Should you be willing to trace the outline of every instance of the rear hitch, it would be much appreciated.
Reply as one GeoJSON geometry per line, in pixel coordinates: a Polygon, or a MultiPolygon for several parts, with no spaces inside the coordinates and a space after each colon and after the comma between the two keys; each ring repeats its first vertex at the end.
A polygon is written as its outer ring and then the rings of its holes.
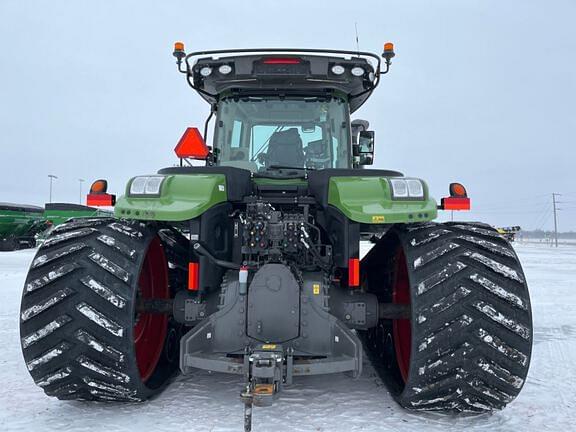
{"type": "Polygon", "coordinates": [[[264,407],[271,406],[282,388],[284,384],[288,385],[292,383],[292,376],[293,356],[291,347],[285,354],[281,345],[273,344],[260,344],[253,349],[246,347],[244,358],[244,367],[246,382],[245,388],[240,395],[241,400],[244,404],[244,428],[245,432],[251,432],[252,428],[252,412],[253,406],[260,407],[264,407]]]}

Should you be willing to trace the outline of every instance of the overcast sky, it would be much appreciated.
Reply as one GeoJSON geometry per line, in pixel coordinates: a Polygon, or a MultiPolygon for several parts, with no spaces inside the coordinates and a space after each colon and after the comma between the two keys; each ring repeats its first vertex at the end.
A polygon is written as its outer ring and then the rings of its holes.
{"type": "Polygon", "coordinates": [[[152,172],[176,162],[172,149],[187,126],[202,126],[209,107],[186,84],[182,75],[177,72],[171,52],[174,40],[184,41],[188,50],[258,47],[295,47],[355,49],[354,22],[358,23],[360,49],[381,53],[383,42],[394,41],[397,54],[390,74],[355,117],[369,120],[376,133],[376,167],[396,169],[427,180],[436,199],[446,194],[450,181],[463,181],[471,195],[474,211],[455,215],[460,218],[480,220],[499,225],[521,225],[526,229],[551,228],[551,192],[562,193],[559,217],[560,230],[576,230],[576,0],[535,1],[297,1],[157,1],[155,7],[142,1],[55,1],[0,0],[0,201],[41,204],[49,200],[48,173],[60,177],[54,184],[54,201],[79,202],[79,178],[87,179],[83,189],[95,178],[108,178],[112,191],[122,195],[128,177],[152,172]]]}

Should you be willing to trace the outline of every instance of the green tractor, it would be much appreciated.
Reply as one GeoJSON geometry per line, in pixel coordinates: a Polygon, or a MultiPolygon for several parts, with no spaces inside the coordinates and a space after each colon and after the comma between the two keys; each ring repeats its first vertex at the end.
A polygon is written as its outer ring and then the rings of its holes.
{"type": "Polygon", "coordinates": [[[350,119],[374,91],[395,55],[391,44],[386,44],[382,57],[366,52],[302,49],[253,49],[185,53],[182,43],[176,43],[174,53],[180,73],[211,108],[203,133],[189,127],[176,147],[180,165],[131,179],[115,208],[115,218],[73,220],[56,227],[34,258],[25,284],[21,309],[21,339],[25,362],[36,384],[56,398],[107,401],[142,401],[160,392],[177,373],[188,374],[200,369],[243,376],[240,399],[245,405],[245,429],[251,429],[252,406],[270,406],[282,389],[306,375],[345,373],[357,378],[362,372],[363,356],[367,356],[401,406],[417,411],[484,412],[503,408],[519,394],[527,375],[532,343],[531,310],[526,280],[514,249],[495,229],[483,223],[435,223],[439,209],[456,210],[470,207],[464,186],[452,183],[449,196],[436,203],[424,181],[395,171],[365,168],[373,163],[374,135],[365,121],[350,119]],[[214,117],[212,146],[205,145],[210,120],[214,117]],[[360,243],[365,239],[374,246],[361,258],[360,243]]]}

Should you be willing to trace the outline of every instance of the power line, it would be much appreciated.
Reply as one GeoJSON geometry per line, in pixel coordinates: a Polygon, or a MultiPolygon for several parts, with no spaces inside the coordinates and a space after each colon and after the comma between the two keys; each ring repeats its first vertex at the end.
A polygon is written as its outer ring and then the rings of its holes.
{"type": "Polygon", "coordinates": [[[541,230],[547,222],[551,213],[551,203],[547,203],[547,205],[543,213],[537,218],[537,222],[533,225],[537,227],[537,230],[541,230]]]}

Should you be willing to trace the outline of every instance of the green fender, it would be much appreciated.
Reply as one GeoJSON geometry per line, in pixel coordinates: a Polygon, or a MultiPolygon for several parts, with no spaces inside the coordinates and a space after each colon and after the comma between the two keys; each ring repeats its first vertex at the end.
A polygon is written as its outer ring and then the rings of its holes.
{"type": "Polygon", "coordinates": [[[115,208],[115,216],[121,218],[145,220],[172,221],[182,221],[198,217],[207,210],[217,204],[227,201],[226,184],[225,176],[221,174],[197,174],[193,175],[168,175],[162,183],[159,196],[141,197],[129,197],[130,181],[127,186],[126,194],[118,199],[115,208]]]}
{"type": "Polygon", "coordinates": [[[348,218],[356,222],[368,224],[410,223],[434,220],[437,216],[437,202],[429,196],[427,185],[423,181],[424,189],[424,199],[398,200],[392,199],[389,181],[386,177],[335,177],[330,178],[328,193],[328,204],[337,208],[348,218]]]}

